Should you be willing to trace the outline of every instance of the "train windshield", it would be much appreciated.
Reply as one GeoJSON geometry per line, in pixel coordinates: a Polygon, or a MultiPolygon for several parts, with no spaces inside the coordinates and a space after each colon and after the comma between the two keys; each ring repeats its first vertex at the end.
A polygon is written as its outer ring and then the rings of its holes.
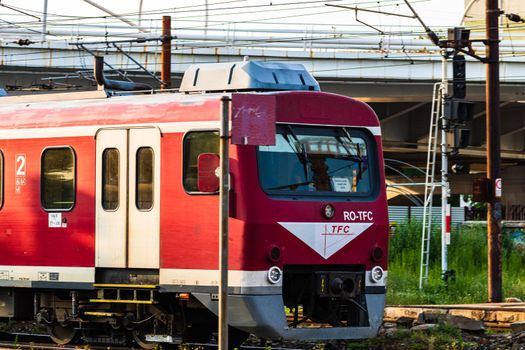
{"type": "Polygon", "coordinates": [[[372,193],[372,179],[370,163],[370,156],[372,152],[371,139],[365,131],[359,129],[340,127],[323,127],[288,125],[277,125],[276,144],[272,146],[258,146],[258,162],[260,182],[264,191],[270,194],[311,195],[337,195],[341,196],[368,195],[372,193]]]}

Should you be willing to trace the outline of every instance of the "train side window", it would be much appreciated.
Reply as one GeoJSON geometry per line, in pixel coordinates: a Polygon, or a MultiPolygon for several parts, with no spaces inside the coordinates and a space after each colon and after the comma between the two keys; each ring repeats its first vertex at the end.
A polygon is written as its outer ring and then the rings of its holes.
{"type": "Polygon", "coordinates": [[[183,185],[186,192],[193,193],[198,192],[198,174],[197,163],[199,154],[204,153],[212,153],[219,154],[219,138],[218,131],[197,131],[195,132],[190,132],[185,135],[183,142],[183,185]]]}
{"type": "Polygon", "coordinates": [[[51,211],[67,211],[73,209],[75,202],[75,155],[74,150],[70,147],[53,147],[44,150],[41,157],[41,203],[44,210],[51,211]]]}
{"type": "Polygon", "coordinates": [[[106,148],[102,155],[102,205],[103,209],[109,211],[118,209],[119,204],[119,175],[120,177],[119,161],[120,155],[118,149],[114,148],[106,148]]]}
{"type": "Polygon", "coordinates": [[[153,206],[153,175],[154,163],[153,165],[154,155],[152,147],[142,147],[137,150],[136,159],[136,205],[137,209],[146,211],[151,209],[153,206]]]}

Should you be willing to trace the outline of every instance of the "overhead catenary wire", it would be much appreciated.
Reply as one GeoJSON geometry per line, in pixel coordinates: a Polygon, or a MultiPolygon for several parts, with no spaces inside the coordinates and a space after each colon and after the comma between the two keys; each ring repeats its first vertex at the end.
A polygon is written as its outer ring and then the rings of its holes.
{"type": "MultiPolygon", "coordinates": [[[[214,43],[203,45],[187,47],[184,47],[184,44],[178,43],[178,47],[175,51],[183,52],[186,50],[191,50],[197,48],[203,49],[206,48],[219,48],[223,47],[226,48],[233,46],[229,43],[224,43],[222,44],[214,43]]],[[[257,45],[253,42],[249,42],[243,43],[242,42],[235,45],[234,47],[243,47],[243,46],[247,47],[259,45],[262,45],[260,41],[257,45]]],[[[24,55],[25,59],[23,60],[27,60],[27,56],[33,55],[39,55],[39,51],[34,51],[36,52],[30,53],[25,52],[18,55],[24,55]]],[[[417,58],[421,59],[435,57],[435,56],[430,54],[428,55],[423,55],[419,54],[417,58]]],[[[292,42],[297,40],[293,38],[291,39],[283,40],[283,44],[289,45],[289,43],[286,43],[287,41],[292,42]]],[[[10,55],[4,54],[4,58],[9,61],[8,57],[14,57],[14,55],[10,55]]],[[[374,68],[374,66],[370,66],[368,67],[361,67],[365,69],[374,68]]],[[[418,62],[418,64],[426,64],[430,62],[418,62]]],[[[268,43],[273,43],[270,41],[264,41],[268,43]]],[[[144,49],[141,49],[141,52],[144,52],[144,49]]]]}
{"type": "MultiPolygon", "coordinates": [[[[125,16],[129,17],[147,14],[148,15],[177,14],[188,12],[201,12],[205,10],[205,4],[199,4],[197,5],[193,5],[168,8],[156,9],[148,11],[136,12],[119,13],[120,16],[125,16]],[[202,9],[198,9],[198,7],[203,7],[202,9]]],[[[265,2],[257,5],[251,5],[254,7],[271,7],[270,11],[276,7],[281,6],[304,4],[309,4],[313,1],[292,1],[294,2],[285,3],[269,4],[265,2]]],[[[72,19],[99,19],[103,16],[74,16],[48,13],[48,15],[72,19]]],[[[12,6],[10,7],[36,15],[41,15],[43,12],[19,7],[12,6]]],[[[400,0],[382,0],[382,6],[392,6],[402,1],[400,0]]],[[[245,0],[229,0],[227,1],[220,1],[213,3],[208,4],[210,5],[215,5],[219,4],[243,2],[245,0]]],[[[218,8],[215,10],[221,10],[230,11],[239,8],[246,8],[246,6],[240,7],[232,7],[218,8]]],[[[377,4],[377,1],[363,1],[359,4],[377,4]]],[[[325,3],[329,1],[342,1],[340,0],[317,0],[312,2],[325,3]]],[[[415,2],[427,2],[431,0],[415,0],[415,2]]],[[[296,6],[294,9],[297,10],[296,6]]]]}
{"type": "MultiPolygon", "coordinates": [[[[244,21],[244,23],[261,23],[268,20],[276,19],[289,18],[293,18],[309,16],[316,16],[320,14],[334,13],[338,11],[327,11],[321,12],[317,11],[310,13],[297,14],[297,7],[294,6],[293,5],[298,2],[294,2],[292,3],[285,3],[280,5],[282,6],[286,5],[293,6],[287,9],[280,9],[279,12],[286,11],[293,11],[294,13],[290,15],[269,18],[253,20],[244,21]]],[[[242,12],[236,11],[235,14],[236,16],[242,14],[251,14],[258,13],[258,11],[249,10],[249,11],[242,12]]],[[[302,10],[310,8],[316,9],[321,6],[312,6],[308,7],[303,7],[302,10]]],[[[260,12],[270,12],[274,11],[274,8],[271,8],[260,12]]],[[[224,10],[230,10],[233,8],[228,8],[224,10]]],[[[25,25],[30,25],[27,21],[25,25]]],[[[428,0],[418,0],[421,1],[430,1],[428,0]]],[[[186,16],[184,17],[187,19],[190,17],[186,16]]],[[[305,2],[303,3],[307,4],[310,2],[305,2]]],[[[39,25],[38,23],[34,23],[35,25],[39,25]]],[[[100,16],[95,18],[100,19],[100,16]]],[[[228,15],[232,15],[229,12],[228,15]]],[[[84,18],[89,18],[88,16],[84,18]]],[[[399,2],[398,0],[395,1],[399,2]]]]}
{"type": "MultiPolygon", "coordinates": [[[[333,49],[335,53],[339,48],[335,45],[331,48],[325,41],[334,39],[331,41],[340,40],[340,46],[346,45],[353,50],[365,50],[371,53],[376,52],[380,52],[381,47],[379,43],[381,36],[376,33],[371,33],[361,32],[354,36],[354,38],[377,38],[377,44],[369,43],[368,45],[362,44],[356,44],[354,45],[343,42],[348,38],[343,35],[338,38],[332,38],[324,36],[312,36],[301,38],[292,37],[290,35],[279,38],[267,39],[253,39],[244,41],[236,40],[228,42],[212,42],[206,39],[202,44],[198,44],[198,39],[193,42],[181,41],[176,44],[180,45],[179,52],[196,48],[200,48],[257,47],[284,47],[290,44],[295,44],[300,45],[305,42],[314,43],[313,49],[317,42],[319,50],[326,50],[333,49]]],[[[410,45],[410,40],[405,40],[401,36],[401,43],[399,48],[402,53],[407,55],[407,58],[412,59],[410,55],[416,55],[417,59],[421,59],[426,56],[414,53],[410,50],[418,48],[410,45]]],[[[386,35],[415,36],[423,34],[421,30],[417,31],[412,31],[399,32],[391,31],[385,32],[386,35]]],[[[218,26],[234,22],[222,21],[212,22],[218,26]]],[[[187,28],[198,30],[203,24],[197,24],[187,28]]],[[[320,72],[346,70],[350,68],[343,68],[332,70],[319,70],[320,72]]],[[[394,5],[399,5],[402,1],[392,1],[388,3],[394,5]]],[[[259,20],[253,21],[242,21],[234,23],[254,23],[259,20]]],[[[390,40],[389,45],[395,52],[396,46],[391,44],[394,42],[390,40]]],[[[215,3],[235,3],[238,1],[223,1],[215,3]]],[[[297,3],[306,4],[310,2],[291,1],[290,3],[297,3]]],[[[367,3],[378,6],[378,2],[370,1],[367,3]]],[[[418,64],[427,64],[430,62],[415,62],[418,64]]],[[[363,68],[366,69],[377,68],[373,66],[363,68]]],[[[117,23],[112,20],[107,23],[117,23]]],[[[193,21],[189,20],[185,23],[190,23],[193,21]]],[[[291,18],[288,15],[283,18],[291,18]]],[[[407,28],[407,26],[403,26],[399,28],[407,28]]],[[[132,31],[127,34],[133,35],[132,31]]],[[[312,14],[305,14],[306,17],[312,14]]],[[[33,25],[38,25],[34,21],[33,25]]],[[[318,6],[311,8],[320,8],[318,6]]],[[[209,26],[207,31],[211,30],[209,26]]],[[[55,58],[61,56],[53,56],[55,58]]],[[[34,32],[39,34],[39,31],[34,32]]],[[[197,12],[202,10],[195,10],[197,12]]]]}

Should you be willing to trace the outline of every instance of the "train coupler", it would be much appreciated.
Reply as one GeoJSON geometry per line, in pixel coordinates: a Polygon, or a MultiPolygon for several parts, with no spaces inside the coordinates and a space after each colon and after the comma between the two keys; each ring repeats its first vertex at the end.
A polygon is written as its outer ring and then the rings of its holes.
{"type": "Polygon", "coordinates": [[[339,297],[354,298],[360,295],[361,293],[363,282],[363,273],[349,272],[329,271],[331,272],[316,272],[315,275],[316,295],[320,297],[339,297]]]}

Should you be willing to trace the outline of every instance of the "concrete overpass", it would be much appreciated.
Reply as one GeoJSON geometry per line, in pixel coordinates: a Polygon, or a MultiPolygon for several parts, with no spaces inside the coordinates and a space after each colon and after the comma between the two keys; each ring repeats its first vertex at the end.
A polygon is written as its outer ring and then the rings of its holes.
{"type": "MultiPolygon", "coordinates": [[[[320,82],[322,90],[359,98],[371,104],[381,120],[386,158],[407,162],[418,167],[424,167],[426,160],[426,146],[429,124],[432,85],[441,79],[441,57],[426,39],[416,39],[400,41],[393,40],[387,45],[379,46],[371,40],[347,39],[337,36],[315,41],[309,46],[304,43],[294,44],[237,36],[233,41],[226,36],[186,34],[182,33],[173,41],[172,68],[174,87],[178,86],[182,73],[191,63],[234,61],[242,60],[247,55],[253,60],[269,60],[302,62],[320,82]]],[[[0,85],[11,89],[13,93],[26,93],[33,88],[40,91],[57,90],[91,89],[94,85],[89,79],[93,65],[92,54],[103,55],[113,69],[112,74],[137,81],[147,82],[158,87],[158,82],[144,70],[140,69],[134,61],[139,62],[149,72],[157,76],[160,69],[160,44],[154,41],[141,42],[131,41],[120,41],[116,46],[102,42],[96,44],[86,39],[22,43],[16,40],[3,40],[0,44],[0,85]]],[[[525,204],[525,104],[520,103],[525,100],[525,62],[517,55],[504,56],[501,64],[502,86],[501,96],[503,177],[505,186],[503,202],[525,204]]],[[[475,102],[474,119],[469,124],[472,134],[471,146],[461,150],[453,161],[460,161],[470,164],[471,174],[451,177],[453,194],[469,193],[472,179],[483,175],[485,159],[485,144],[484,65],[470,58],[467,63],[468,99],[475,102]]],[[[423,179],[405,166],[387,162],[387,165],[394,167],[417,182],[423,179]]],[[[525,51],[525,42],[512,42],[514,52],[525,51]]],[[[397,173],[389,170],[391,181],[407,182],[404,178],[396,177],[397,173]]],[[[510,50],[510,43],[502,41],[502,51],[510,50]]]]}

